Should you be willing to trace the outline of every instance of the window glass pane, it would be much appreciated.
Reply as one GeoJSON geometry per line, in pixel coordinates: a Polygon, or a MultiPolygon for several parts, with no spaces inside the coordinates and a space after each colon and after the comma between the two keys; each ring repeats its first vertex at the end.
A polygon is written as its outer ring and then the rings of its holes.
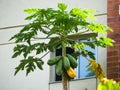
{"type": "MultiPolygon", "coordinates": [[[[87,66],[89,63],[84,57],[80,56],[78,58],[78,78],[82,78],[94,76],[94,75],[89,69],[88,67],[87,69],[87,66]]],[[[89,50],[95,54],[96,60],[97,58],[97,47],[94,49],[89,48],[91,47],[85,47],[86,50],[89,50]]],[[[88,58],[89,58],[89,57],[88,56],[88,58]]]]}

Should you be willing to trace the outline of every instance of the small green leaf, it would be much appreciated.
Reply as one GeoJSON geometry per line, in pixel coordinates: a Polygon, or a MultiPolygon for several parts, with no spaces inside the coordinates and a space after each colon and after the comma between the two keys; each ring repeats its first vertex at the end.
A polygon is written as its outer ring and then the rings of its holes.
{"type": "Polygon", "coordinates": [[[23,11],[29,14],[32,14],[38,11],[40,9],[34,8],[28,8],[23,11]]]}
{"type": "Polygon", "coordinates": [[[20,70],[24,70],[24,68],[27,63],[25,60],[21,60],[19,65],[15,68],[15,72],[14,75],[16,75],[20,70]]]}
{"type": "Polygon", "coordinates": [[[73,8],[70,12],[71,15],[79,16],[81,13],[82,15],[81,10],[80,8],[79,8],[73,8]]]}
{"type": "Polygon", "coordinates": [[[21,52],[15,52],[12,57],[13,58],[15,58],[21,54],[21,52]]]}
{"type": "Polygon", "coordinates": [[[96,58],[95,59],[95,54],[93,52],[89,51],[88,50],[88,54],[91,59],[95,60],[96,58]]]}
{"type": "Polygon", "coordinates": [[[67,5],[62,3],[58,3],[58,8],[63,11],[66,10],[67,6],[67,5]]]}
{"type": "Polygon", "coordinates": [[[42,64],[43,66],[44,62],[40,60],[41,61],[37,61],[35,62],[37,66],[40,70],[43,70],[42,64]]]}
{"type": "Polygon", "coordinates": [[[114,45],[113,46],[114,40],[111,39],[103,36],[100,37],[95,38],[97,39],[93,39],[95,40],[95,44],[102,47],[111,46],[113,47],[114,45]]]}
{"type": "Polygon", "coordinates": [[[28,75],[32,70],[33,72],[35,68],[36,70],[36,67],[33,62],[29,62],[26,67],[26,75],[28,75]]]}
{"type": "Polygon", "coordinates": [[[94,14],[96,11],[95,10],[85,9],[82,11],[85,12],[87,17],[88,18],[94,20],[96,20],[96,16],[95,18],[94,14]]]}

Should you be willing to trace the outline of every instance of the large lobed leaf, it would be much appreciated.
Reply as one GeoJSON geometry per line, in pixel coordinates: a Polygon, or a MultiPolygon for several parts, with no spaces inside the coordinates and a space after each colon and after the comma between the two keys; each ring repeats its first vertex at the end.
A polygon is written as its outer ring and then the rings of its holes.
{"type": "Polygon", "coordinates": [[[45,63],[41,60],[38,59],[40,58],[34,58],[33,56],[29,56],[29,57],[20,61],[20,64],[14,69],[16,70],[14,75],[15,75],[21,70],[27,69],[26,70],[26,75],[28,75],[32,70],[32,72],[36,69],[36,65],[40,70],[43,70],[42,65],[45,63]]]}

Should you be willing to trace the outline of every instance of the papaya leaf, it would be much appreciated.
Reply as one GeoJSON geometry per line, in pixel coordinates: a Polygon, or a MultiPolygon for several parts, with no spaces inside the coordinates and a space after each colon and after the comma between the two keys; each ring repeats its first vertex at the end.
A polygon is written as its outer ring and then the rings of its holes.
{"type": "Polygon", "coordinates": [[[93,40],[95,43],[95,45],[103,47],[109,46],[113,47],[114,45],[113,46],[114,40],[110,39],[111,38],[100,36],[102,37],[96,38],[93,39],[93,40]]]}
{"type": "Polygon", "coordinates": [[[88,51],[88,55],[91,59],[95,60],[96,58],[95,59],[95,54],[93,53],[94,52],[88,51]]]}
{"type": "Polygon", "coordinates": [[[33,56],[29,56],[28,58],[21,60],[19,65],[15,68],[15,74],[13,75],[15,75],[20,71],[26,69],[26,75],[27,75],[31,72],[33,72],[36,68],[36,66],[40,69],[43,70],[42,65],[45,63],[41,60],[38,59],[40,58],[34,58],[33,56]],[[36,62],[36,65],[35,64],[36,62]]]}
{"type": "Polygon", "coordinates": [[[40,70],[44,70],[43,69],[42,65],[45,63],[41,60],[39,61],[37,61],[35,62],[37,66],[40,70]]]}
{"type": "Polygon", "coordinates": [[[24,70],[24,68],[27,63],[27,61],[23,60],[21,60],[20,63],[15,69],[16,70],[14,74],[15,76],[20,70],[24,70]]]}
{"type": "Polygon", "coordinates": [[[63,11],[66,10],[67,6],[67,5],[62,3],[58,3],[58,8],[63,11]]]}
{"type": "Polygon", "coordinates": [[[32,14],[37,12],[39,9],[35,8],[28,8],[23,11],[29,14],[32,14]]]}
{"type": "Polygon", "coordinates": [[[21,54],[21,51],[17,52],[15,52],[12,56],[12,58],[15,58],[21,54]]]}

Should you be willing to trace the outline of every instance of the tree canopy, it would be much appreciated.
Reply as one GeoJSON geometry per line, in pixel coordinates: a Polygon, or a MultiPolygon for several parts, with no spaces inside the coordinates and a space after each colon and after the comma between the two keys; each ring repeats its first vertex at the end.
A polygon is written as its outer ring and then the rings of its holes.
{"type": "MultiPolygon", "coordinates": [[[[81,55],[85,57],[89,57],[89,61],[91,65],[90,67],[92,71],[95,71],[96,67],[101,66],[95,62],[95,60],[94,53],[85,49],[84,47],[87,46],[93,49],[95,49],[95,46],[105,47],[108,46],[113,46],[113,40],[107,37],[103,36],[99,36],[99,34],[106,34],[108,30],[111,31],[113,30],[109,27],[105,25],[99,23],[95,23],[96,18],[95,15],[95,10],[84,9],[80,8],[74,8],[69,11],[67,9],[67,5],[62,3],[58,3],[58,9],[48,8],[41,8],[43,9],[37,8],[30,8],[23,10],[29,15],[24,19],[29,21],[31,22],[21,29],[21,31],[14,35],[10,40],[15,40],[16,45],[14,48],[14,53],[12,57],[13,58],[15,58],[20,55],[23,55],[24,58],[20,60],[20,64],[16,67],[15,75],[21,70],[26,70],[26,74],[27,76],[30,72],[35,70],[37,66],[40,70],[43,70],[42,65],[43,67],[44,62],[43,57],[50,52],[54,52],[55,49],[66,47],[70,47],[79,51],[79,53],[77,52],[74,53],[74,57],[81,55]],[[33,43],[31,41],[35,39],[49,39],[49,42],[45,42],[45,40],[39,42],[33,43]],[[40,53],[47,52],[41,57],[37,57],[37,55],[42,54],[40,53]],[[41,32],[44,36],[45,37],[36,37],[37,35],[41,36],[41,32]],[[32,57],[31,53],[34,52],[37,54],[33,56],[32,57]],[[27,42],[25,43],[20,43],[22,42],[27,42]]],[[[98,75],[100,74],[95,74],[98,75]]]]}

